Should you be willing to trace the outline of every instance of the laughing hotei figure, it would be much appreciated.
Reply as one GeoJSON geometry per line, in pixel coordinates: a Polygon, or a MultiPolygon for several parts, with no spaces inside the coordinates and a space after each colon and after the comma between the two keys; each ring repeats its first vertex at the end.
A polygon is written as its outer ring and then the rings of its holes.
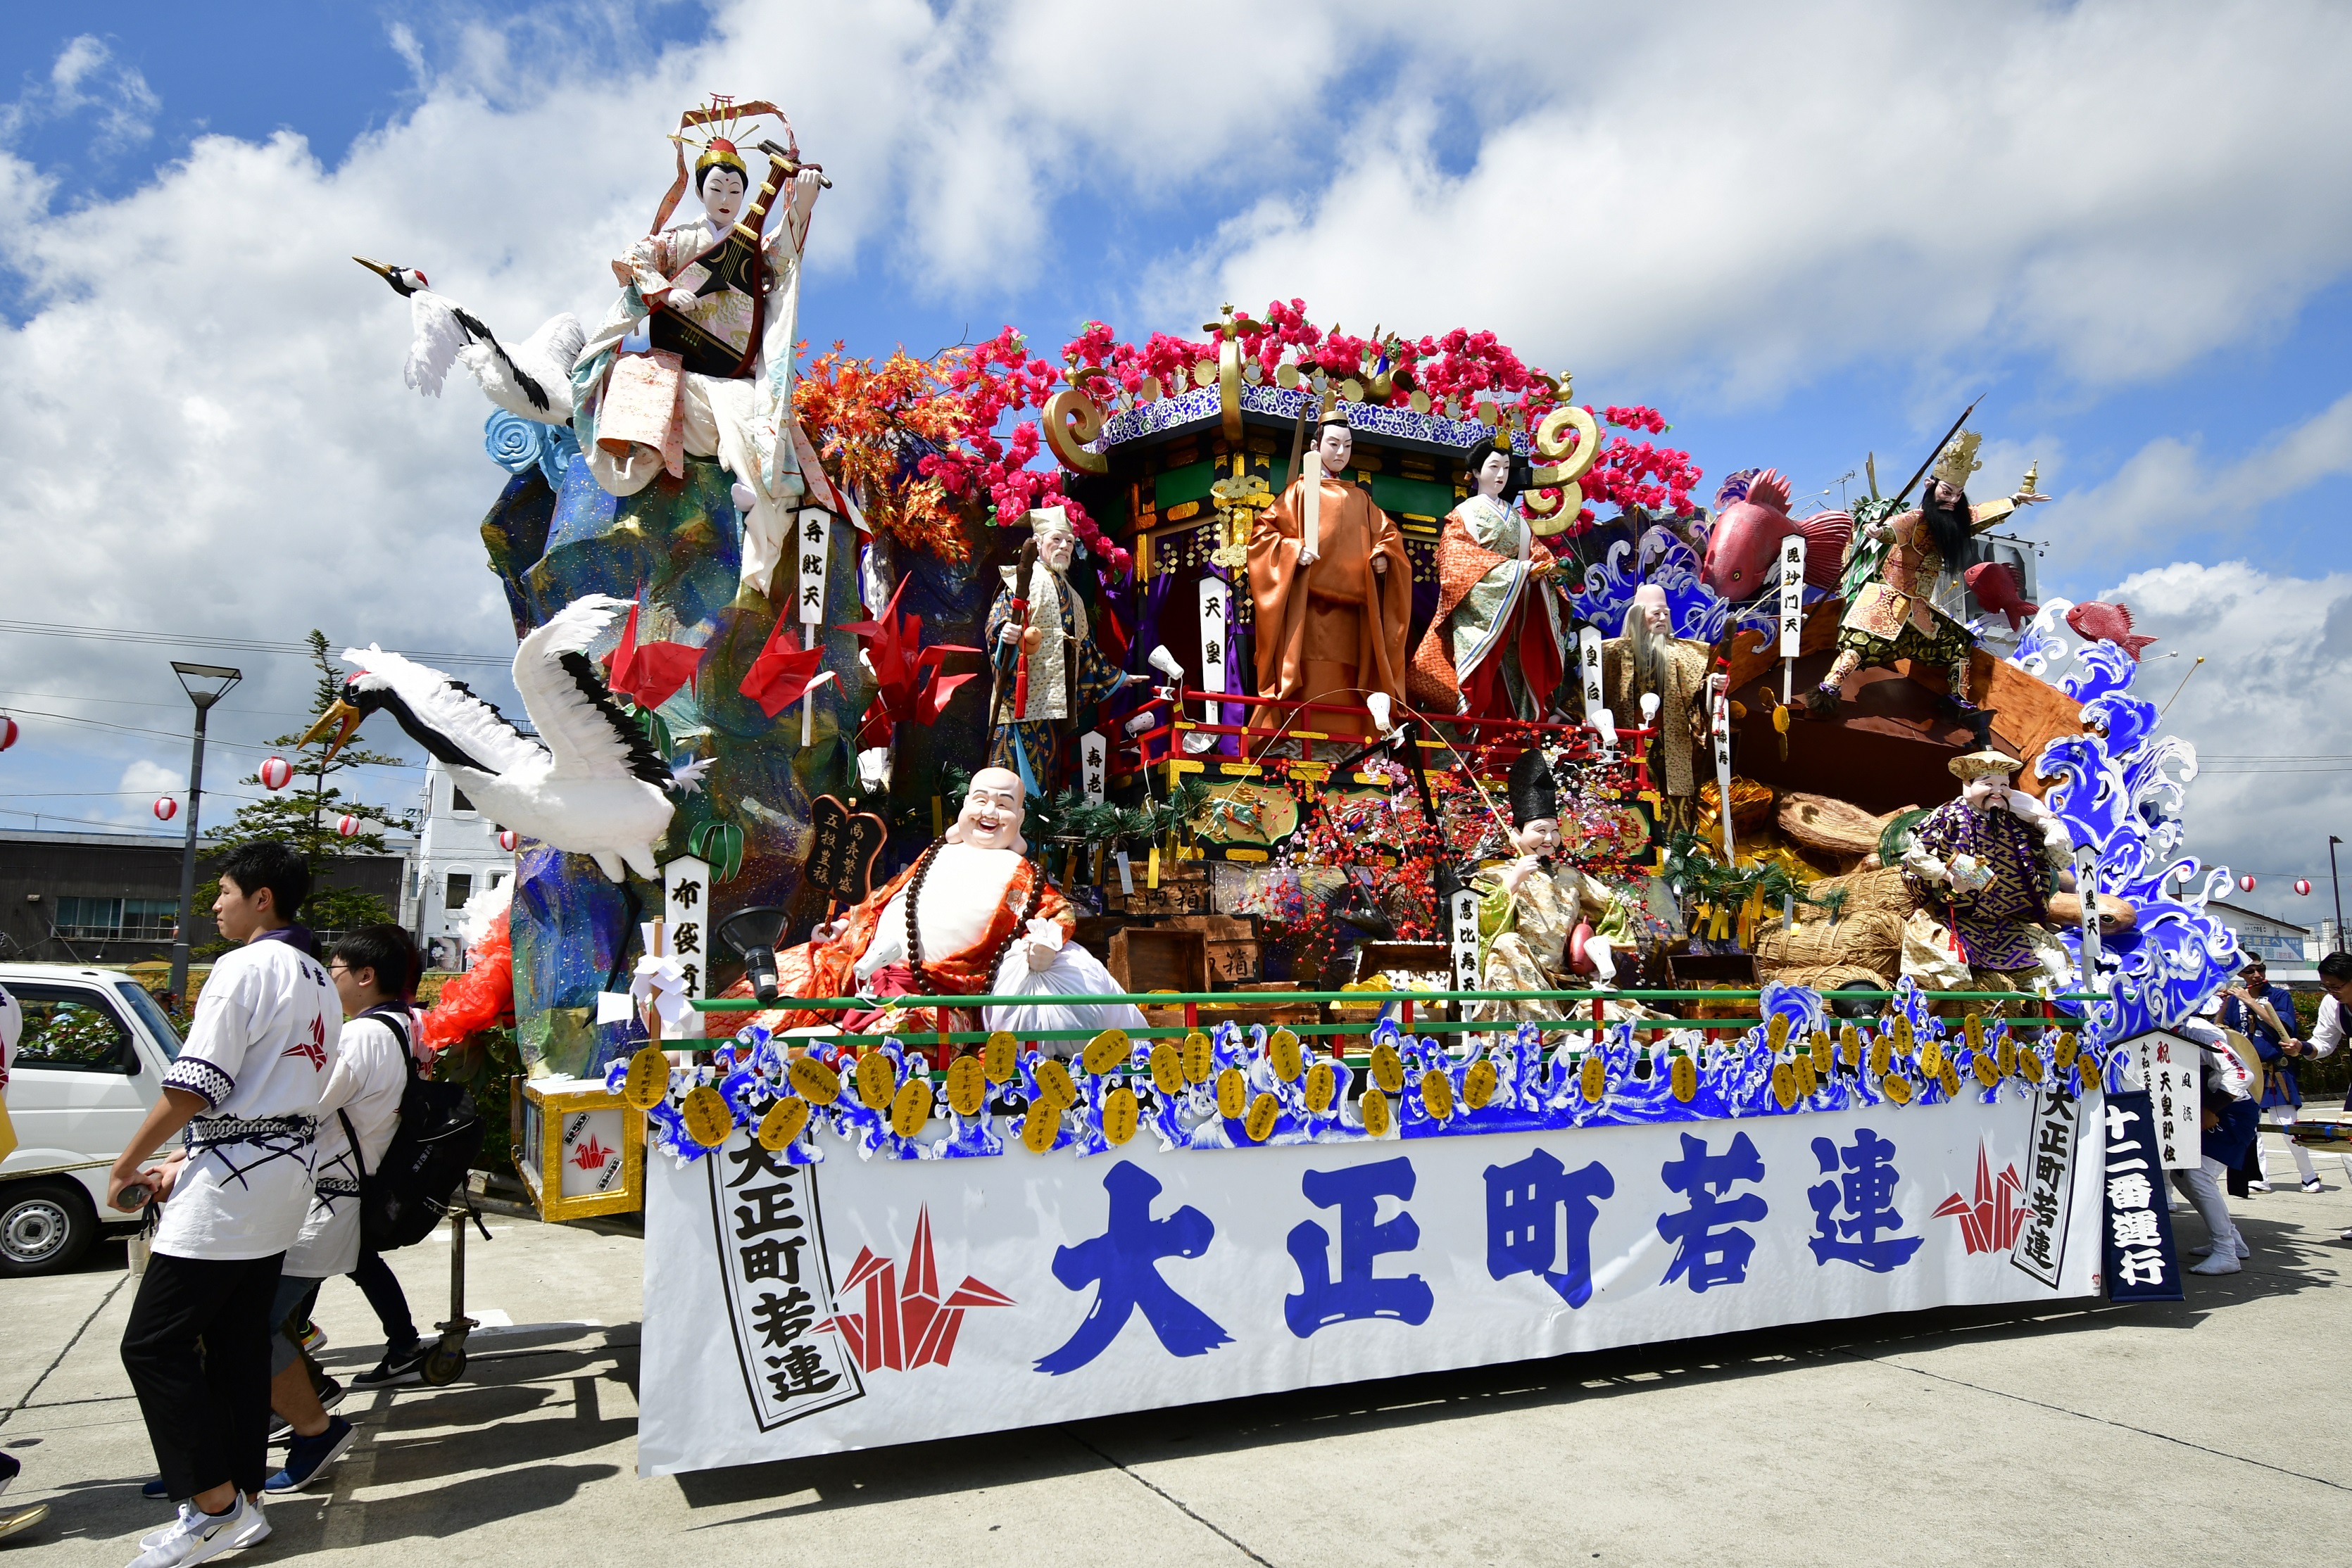
{"type": "Polygon", "coordinates": [[[1064,736],[1085,706],[1102,701],[1128,684],[1149,684],[1147,674],[1123,674],[1100,653],[1090,633],[1085,605],[1066,577],[1078,541],[1065,507],[1057,507],[1031,511],[1032,538],[1024,544],[990,610],[985,640],[995,674],[990,765],[1017,773],[1038,792],[1050,797],[1062,788],[1064,736]]]}
{"type": "Polygon", "coordinates": [[[1557,598],[1549,586],[1558,563],[1514,503],[1526,476],[1507,446],[1486,438],[1473,445],[1467,457],[1474,492],[1449,514],[1434,554],[1439,599],[1431,622],[1413,655],[1409,695],[1423,712],[1534,720],[1544,718],[1566,668],[1566,637],[1557,598]]]}
{"type": "MultiPolygon", "coordinates": [[[[955,822],[908,867],[832,924],[818,925],[808,942],[778,953],[779,986],[791,996],[812,998],[852,996],[885,999],[909,995],[982,995],[1027,975],[1080,962],[1072,908],[1027,854],[1021,831],[1025,796],[1019,778],[1004,768],[985,768],[974,776],[955,822]]],[[[892,1009],[877,1008],[848,1013],[788,1009],[782,1027],[866,1033],[892,1009]]],[[[916,1034],[976,1027],[977,1021],[940,1018],[940,1009],[913,1009],[887,1026],[916,1034]]],[[[1084,989],[1116,992],[1108,974],[1084,989]]]]}
{"type": "Polygon", "coordinates": [[[1654,777],[1675,826],[1686,826],[1696,787],[1694,756],[1706,736],[1708,650],[1705,644],[1674,636],[1672,609],[1662,587],[1647,582],[1637,589],[1623,621],[1622,634],[1602,643],[1602,690],[1616,723],[1622,727],[1641,724],[1642,700],[1646,695],[1659,697],[1652,755],[1658,766],[1654,777]]]}
{"type": "MultiPolygon", "coordinates": [[[[714,103],[689,112],[681,125],[679,180],[660,205],[651,231],[611,264],[623,292],[583,346],[573,369],[574,426],[593,476],[610,495],[633,497],[660,474],[681,477],[686,455],[717,458],[734,477],[733,497],[745,523],[740,573],[747,591],[764,593],[791,534],[792,510],[811,489],[803,461],[814,456],[790,412],[801,256],[822,175],[801,165],[789,121],[784,121],[785,156],[770,155],[767,181],[754,189],[744,153],[729,136],[711,133],[695,162],[691,183],[704,211],[691,219],[663,227],[685,185],[684,131],[696,127],[736,131],[738,121],[776,113],[769,105],[714,103]],[[784,183],[792,186],[787,208],[771,230],[766,220],[784,183]]],[[[819,473],[815,484],[821,497],[831,493],[819,473]]]]}
{"type": "Polygon", "coordinates": [[[1954,758],[1948,767],[1962,782],[1961,796],[1938,807],[1920,821],[1901,861],[1906,884],[1919,907],[1948,925],[1980,990],[2023,990],[2043,974],[2063,988],[2070,973],[2070,957],[2047,924],[2052,870],[2068,864],[2074,849],[2069,830],[2041,801],[2010,785],[2022,763],[1990,747],[1954,758]]]}
{"type": "MultiPolygon", "coordinates": [[[[1360,486],[1339,479],[1352,455],[1352,432],[1343,411],[1335,409],[1321,417],[1317,450],[1321,465],[1315,549],[1303,533],[1304,475],[1293,478],[1279,499],[1258,517],[1248,548],[1249,590],[1255,612],[1256,695],[1289,700],[1365,706],[1384,728],[1388,707],[1404,700],[1406,640],[1412,609],[1411,565],[1397,527],[1360,486]]],[[[1308,710],[1288,727],[1337,735],[1365,734],[1364,722],[1355,714],[1308,710]]],[[[1287,717],[1278,709],[1258,707],[1249,722],[1254,731],[1283,728],[1287,717]]]]}
{"type": "Polygon", "coordinates": [[[1955,436],[1932,468],[1920,507],[1857,528],[1847,547],[1848,606],[1836,636],[1838,654],[1810,701],[1814,712],[1835,716],[1844,679],[1864,666],[1885,668],[1901,659],[1947,671],[1951,706],[1977,724],[1981,741],[1989,718],[1973,706],[1969,688],[1970,655],[1975,641],[1966,626],[1936,608],[1933,599],[1939,574],[1965,572],[1975,553],[1974,537],[2020,508],[2049,498],[2028,488],[1981,506],[1970,506],[1964,486],[1979,464],[1974,456],[1981,437],[1964,430],[1955,436]]]}
{"type": "MultiPolygon", "coordinates": [[[[1540,750],[1530,747],[1514,762],[1509,777],[1510,841],[1517,858],[1500,867],[1480,871],[1471,881],[1479,896],[1482,988],[1490,990],[1539,990],[1614,986],[1617,950],[1635,941],[1636,919],[1620,897],[1563,858],[1558,786],[1540,750]]],[[[1544,1019],[1562,1019],[1564,1004],[1542,1001],[1474,1003],[1465,1016],[1544,1019]]]]}

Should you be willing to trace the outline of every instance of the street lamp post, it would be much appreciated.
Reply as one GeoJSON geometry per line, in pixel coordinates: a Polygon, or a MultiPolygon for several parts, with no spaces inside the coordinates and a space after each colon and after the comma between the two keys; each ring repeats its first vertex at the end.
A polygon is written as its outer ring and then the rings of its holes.
{"type": "Polygon", "coordinates": [[[195,716],[177,918],[169,985],[174,1006],[185,1005],[200,811],[202,770],[209,708],[243,678],[238,669],[173,661],[172,666],[195,708],[195,716]]]}
{"type": "Polygon", "coordinates": [[[2336,913],[2335,942],[2333,951],[2341,952],[2346,950],[2340,882],[2336,863],[2336,848],[2343,841],[2336,835],[2329,836],[2331,871],[2336,913]]]}

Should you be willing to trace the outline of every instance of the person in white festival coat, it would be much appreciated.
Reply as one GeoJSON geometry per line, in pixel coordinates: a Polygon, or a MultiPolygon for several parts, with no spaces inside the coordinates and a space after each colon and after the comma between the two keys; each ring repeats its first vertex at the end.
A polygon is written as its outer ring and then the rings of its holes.
{"type": "Polygon", "coordinates": [[[243,944],[215,963],[179,1057],[163,1078],[163,1092],[110,1173],[113,1207],[127,1213],[161,1196],[162,1214],[121,1348],[169,1496],[184,1500],[178,1517],[154,1537],[133,1568],[173,1568],[257,1542],[269,1532],[258,1499],[266,1478],[271,1306],[285,1253],[297,1239],[310,1199],[317,1116],[338,1052],[342,1014],[331,979],[294,916],[310,888],[304,858],[282,842],[241,844],[222,859],[215,920],[224,937],[243,944]],[[173,1135],[181,1134],[186,1158],[171,1173],[145,1163],[173,1135]]]}

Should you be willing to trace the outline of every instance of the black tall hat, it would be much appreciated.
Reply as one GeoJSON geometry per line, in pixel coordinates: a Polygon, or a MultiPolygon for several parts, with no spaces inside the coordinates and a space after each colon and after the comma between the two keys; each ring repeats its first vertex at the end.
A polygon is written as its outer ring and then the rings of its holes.
{"type": "Polygon", "coordinates": [[[1538,747],[1530,746],[1514,761],[1508,778],[1508,797],[1515,827],[1523,829],[1532,821],[1559,819],[1558,788],[1550,768],[1538,747]]]}

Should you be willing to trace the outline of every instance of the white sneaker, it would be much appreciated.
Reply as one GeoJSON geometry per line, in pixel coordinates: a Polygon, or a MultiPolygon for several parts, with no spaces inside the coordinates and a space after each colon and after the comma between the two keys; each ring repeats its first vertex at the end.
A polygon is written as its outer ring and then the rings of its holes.
{"type": "Polygon", "coordinates": [[[2325,1190],[2320,1179],[2315,1176],[2302,1183],[2301,1189],[2305,1194],[2318,1194],[2325,1190]]]}
{"type": "Polygon", "coordinates": [[[2237,1256],[2218,1252],[2189,1267],[2189,1272],[2199,1275],[2225,1275],[2240,1272],[2242,1267],[2237,1256]]]}
{"type": "Polygon", "coordinates": [[[271,1532],[261,1506],[239,1492],[231,1510],[220,1515],[206,1515],[190,1504],[184,1504],[179,1517],[131,1564],[129,1568],[179,1568],[206,1561],[224,1552],[257,1543],[271,1532]]]}
{"type": "MultiPolygon", "coordinates": [[[[258,1499],[247,1500],[252,1502],[255,1517],[253,1521],[233,1544],[239,1548],[257,1543],[271,1532],[258,1499]]],[[[142,1537],[140,1542],[142,1551],[154,1549],[175,1526],[168,1525],[142,1537]]],[[[184,1502],[180,1505],[182,1515],[191,1512],[194,1505],[184,1502]]]]}
{"type": "Polygon", "coordinates": [[[2248,1183],[2248,1189],[2250,1193],[2260,1194],[2266,1194],[2273,1190],[2267,1180],[2255,1180],[2248,1183]]]}

